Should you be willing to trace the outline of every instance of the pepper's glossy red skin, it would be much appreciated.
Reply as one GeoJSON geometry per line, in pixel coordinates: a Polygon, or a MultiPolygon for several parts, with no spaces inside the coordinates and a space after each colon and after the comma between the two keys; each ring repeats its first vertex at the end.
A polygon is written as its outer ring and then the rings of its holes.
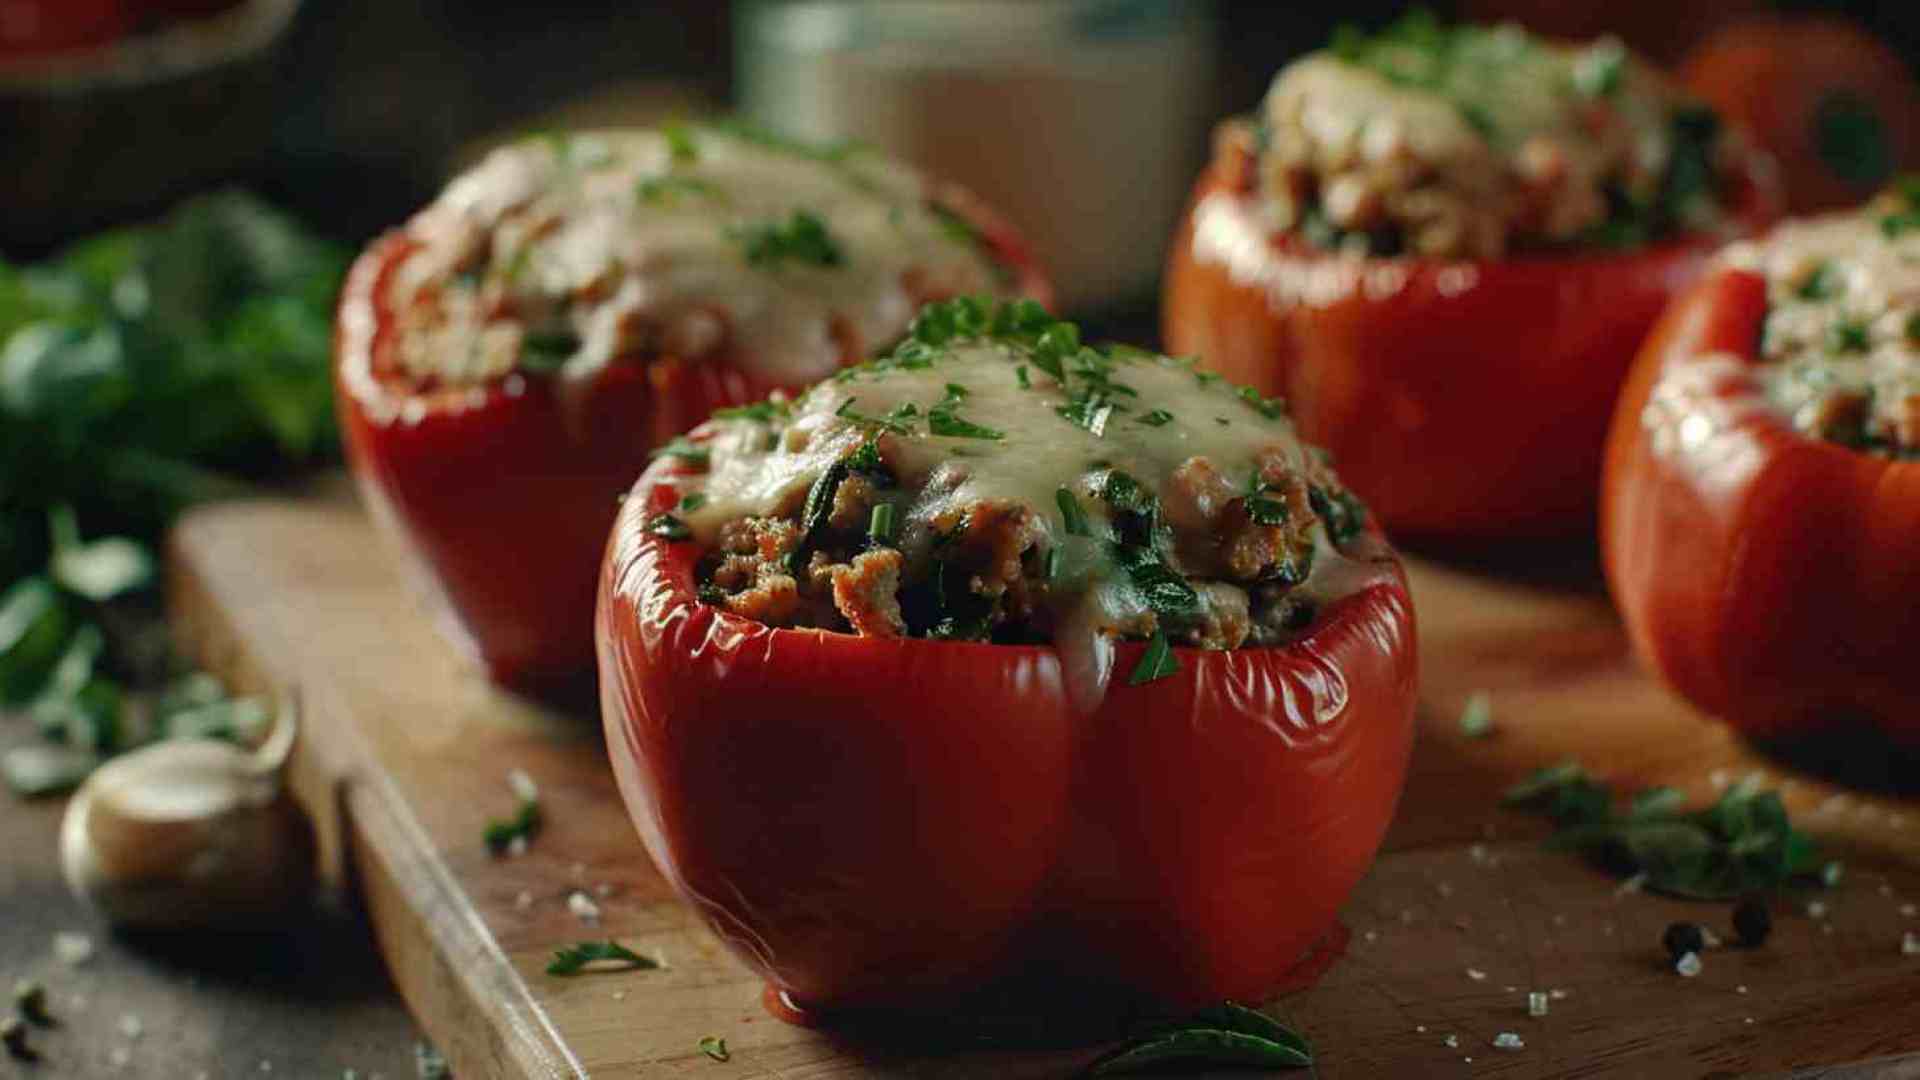
{"type": "MultiPolygon", "coordinates": [[[[1620,385],[1643,338],[1668,301],[1703,271],[1717,239],[1687,237],[1631,253],[1526,257],[1482,262],[1340,257],[1256,225],[1257,196],[1244,178],[1246,164],[1224,154],[1201,179],[1171,252],[1163,305],[1163,333],[1169,352],[1196,356],[1229,379],[1287,399],[1304,439],[1332,451],[1339,472],[1395,538],[1449,544],[1566,537],[1592,529],[1604,434],[1620,385]]],[[[1772,218],[1774,200],[1761,170],[1755,170],[1744,220],[1755,226],[1772,218]]]]}
{"type": "Polygon", "coordinates": [[[1624,391],[1608,442],[1602,513],[1602,549],[1611,590],[1639,654],[1679,693],[1701,709],[1758,738],[1795,737],[1865,722],[1895,742],[1920,746],[1920,665],[1913,660],[1913,642],[1920,639],[1920,464],[1894,462],[1800,434],[1768,404],[1753,371],[1766,305],[1764,281],[1750,272],[1719,269],[1674,305],[1651,337],[1624,391]]]}
{"type": "Polygon", "coordinates": [[[609,754],[629,810],[655,863],[720,937],[773,984],[810,1008],[917,1012],[1008,987],[1065,982],[1179,1009],[1228,998],[1263,1001],[1334,924],[1336,912],[1371,861],[1397,801],[1410,752],[1416,669],[1413,611],[1397,562],[1375,583],[1327,608],[1312,635],[1288,647],[1178,652],[1179,673],[1138,687],[1124,685],[1142,646],[1120,645],[1114,685],[1091,715],[1069,705],[1057,655],[1048,647],[865,638],[819,631],[769,628],[695,600],[696,545],[647,535],[644,520],[674,503],[666,462],[646,474],[626,503],[607,552],[598,611],[600,683],[609,754]]]}
{"type": "MultiPolygon", "coordinates": [[[[563,401],[553,379],[511,375],[471,390],[421,392],[393,371],[385,280],[409,251],[409,240],[397,232],[375,242],[352,267],[340,301],[335,344],[335,385],[341,428],[359,486],[377,521],[393,536],[436,601],[444,629],[497,683],[532,692],[569,692],[592,666],[595,573],[622,494],[646,466],[653,449],[705,419],[716,408],[758,401],[780,386],[754,376],[728,357],[691,362],[672,357],[610,365],[574,399],[563,401]]],[[[999,261],[1017,271],[1024,294],[1045,301],[1052,293],[1015,234],[967,196],[948,190],[941,200],[978,224],[999,261]]]]}

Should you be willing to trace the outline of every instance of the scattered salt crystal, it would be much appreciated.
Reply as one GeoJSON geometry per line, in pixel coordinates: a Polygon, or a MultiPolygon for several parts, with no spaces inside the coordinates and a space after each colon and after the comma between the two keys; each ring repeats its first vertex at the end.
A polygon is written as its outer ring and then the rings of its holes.
{"type": "Polygon", "coordinates": [[[569,911],[584,923],[595,924],[599,921],[601,912],[597,904],[583,892],[575,891],[568,895],[567,904],[569,911]]]}
{"type": "Polygon", "coordinates": [[[1503,993],[1515,993],[1518,989],[1518,987],[1511,985],[1503,986],[1503,993]]]}
{"type": "Polygon", "coordinates": [[[60,962],[68,966],[79,966],[91,959],[95,951],[92,939],[84,933],[62,931],[55,934],[53,938],[53,950],[56,957],[60,962]]]}
{"type": "Polygon", "coordinates": [[[1549,997],[1553,1000],[1563,1000],[1568,997],[1570,992],[1564,989],[1554,988],[1549,991],[1549,997]]]}
{"type": "Polygon", "coordinates": [[[259,1064],[259,1071],[263,1073],[271,1073],[274,1068],[273,1064],[270,1060],[262,1059],[259,1064]]]}
{"type": "Polygon", "coordinates": [[[1711,929],[1701,926],[1700,928],[1704,945],[1709,948],[1716,948],[1721,947],[1723,943],[1711,929]]]}
{"type": "Polygon", "coordinates": [[[1487,978],[1487,974],[1483,971],[1469,967],[1465,972],[1468,978],[1474,981],[1483,981],[1487,978]]]}
{"type": "Polygon", "coordinates": [[[1634,874],[1621,883],[1615,890],[1615,897],[1637,894],[1642,891],[1648,876],[1643,872],[1634,874]]]}
{"type": "Polygon", "coordinates": [[[1436,890],[1442,898],[1447,898],[1452,896],[1454,891],[1453,887],[1450,883],[1442,881],[1436,884],[1436,890]]]}
{"type": "Polygon", "coordinates": [[[1415,1029],[1416,1033],[1425,1033],[1427,1029],[1425,1025],[1416,1025],[1415,1029]]]}
{"type": "Polygon", "coordinates": [[[137,1040],[144,1034],[144,1024],[137,1015],[129,1013],[122,1016],[118,1023],[118,1030],[126,1038],[130,1040],[137,1040]]]}
{"type": "Polygon", "coordinates": [[[618,990],[613,993],[613,1000],[618,1001],[624,1001],[627,996],[628,991],[624,990],[618,990]]]}
{"type": "Polygon", "coordinates": [[[131,1050],[125,1047],[116,1047],[110,1052],[109,1061],[115,1069],[124,1069],[131,1061],[131,1050]]]}
{"type": "Polygon", "coordinates": [[[514,902],[516,909],[524,911],[530,909],[533,903],[534,899],[530,891],[522,890],[516,896],[514,902]]]}
{"type": "Polygon", "coordinates": [[[1908,930],[1903,936],[1901,950],[1903,955],[1920,955],[1920,935],[1908,930]]]}
{"type": "Polygon", "coordinates": [[[1518,1050],[1524,1048],[1525,1042],[1518,1034],[1510,1032],[1501,1032],[1493,1038],[1492,1045],[1496,1048],[1507,1050],[1518,1050]]]}
{"type": "Polygon", "coordinates": [[[1735,993],[1743,995],[1749,993],[1749,988],[1744,984],[1740,984],[1735,987],[1735,993]]]}
{"type": "Polygon", "coordinates": [[[1743,1022],[1747,1025],[1751,1025],[1755,1023],[1754,1017],[1746,1017],[1743,1022]]]}
{"type": "Polygon", "coordinates": [[[597,898],[604,899],[611,896],[614,890],[614,886],[610,883],[602,883],[594,887],[594,893],[597,898]]]}
{"type": "Polygon", "coordinates": [[[1552,916],[1551,921],[1554,926],[1559,927],[1564,927],[1567,923],[1567,917],[1563,914],[1557,913],[1552,916]]]}
{"type": "Polygon", "coordinates": [[[1693,977],[1699,975],[1702,969],[1702,963],[1697,953],[1689,952],[1683,954],[1675,964],[1675,969],[1678,974],[1684,977],[1693,977]]]}
{"type": "Polygon", "coordinates": [[[1912,918],[1920,914],[1920,908],[1912,903],[1904,903],[1899,909],[1899,914],[1904,917],[1908,918],[1912,918]]]}
{"type": "Polygon", "coordinates": [[[1814,900],[1807,903],[1805,910],[1808,917],[1816,920],[1825,918],[1828,912],[1828,906],[1824,901],[1814,900]]]}
{"type": "Polygon", "coordinates": [[[530,803],[537,802],[539,798],[538,786],[528,773],[518,768],[513,768],[507,772],[507,783],[515,796],[521,803],[530,803]]]}
{"type": "Polygon", "coordinates": [[[1709,781],[1716,791],[1722,790],[1729,786],[1732,781],[1731,771],[1725,768],[1719,768],[1713,770],[1709,775],[1709,781]]]}
{"type": "Polygon", "coordinates": [[[1549,998],[1547,993],[1532,990],[1527,997],[1527,1007],[1529,1016],[1536,1018],[1546,1016],[1549,1011],[1549,998]]]}
{"type": "Polygon", "coordinates": [[[1373,943],[1378,941],[1379,935],[1377,931],[1369,930],[1363,934],[1363,939],[1368,943],[1373,943]]]}
{"type": "Polygon", "coordinates": [[[528,850],[527,838],[523,835],[516,835],[510,839],[506,849],[506,854],[510,857],[516,857],[523,856],[528,850]]]}
{"type": "Polygon", "coordinates": [[[1473,843],[1468,850],[1469,859],[1475,863],[1482,864],[1488,860],[1489,848],[1483,843],[1473,843]]]}

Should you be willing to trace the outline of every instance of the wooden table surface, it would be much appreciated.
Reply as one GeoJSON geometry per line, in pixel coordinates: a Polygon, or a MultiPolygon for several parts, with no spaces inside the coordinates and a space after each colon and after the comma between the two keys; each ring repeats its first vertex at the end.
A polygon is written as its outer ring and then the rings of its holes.
{"type": "MultiPolygon", "coordinates": [[[[0,1080],[107,1078],[118,1080],[180,1080],[260,1077],[339,1080],[351,1069],[362,1079],[408,1080],[416,1075],[413,1046],[419,1035],[388,978],[363,919],[352,913],[316,912],[281,933],[268,935],[207,934],[128,938],[111,935],[67,890],[60,877],[56,841],[64,799],[23,802],[0,793],[0,991],[10,993],[15,979],[36,978],[47,986],[58,1027],[31,1033],[43,1059],[29,1066],[0,1056],[0,1080]],[[54,958],[53,939],[56,932],[85,932],[96,950],[86,963],[71,967],[54,958]]],[[[24,717],[0,716],[0,748],[35,737],[24,717]]]]}

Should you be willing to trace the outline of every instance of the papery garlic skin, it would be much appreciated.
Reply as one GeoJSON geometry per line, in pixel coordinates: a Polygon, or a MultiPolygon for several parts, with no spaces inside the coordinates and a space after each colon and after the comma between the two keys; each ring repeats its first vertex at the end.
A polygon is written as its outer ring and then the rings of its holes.
{"type": "Polygon", "coordinates": [[[71,890],[116,925],[171,927],[264,920],[308,899],[313,889],[315,844],[312,826],[284,789],[279,768],[291,739],[290,724],[258,753],[213,739],[179,739],[154,744],[106,763],[89,778],[68,805],[61,836],[62,865],[71,890]]]}

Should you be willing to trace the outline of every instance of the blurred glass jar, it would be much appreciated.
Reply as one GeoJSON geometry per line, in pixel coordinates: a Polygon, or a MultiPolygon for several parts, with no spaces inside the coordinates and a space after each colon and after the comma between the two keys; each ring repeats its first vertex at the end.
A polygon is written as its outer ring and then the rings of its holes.
{"type": "Polygon", "coordinates": [[[1170,0],[740,0],[734,25],[739,106],[748,117],[778,132],[809,139],[865,141],[964,184],[1015,220],[1055,279],[1063,310],[1104,311],[1150,296],[1188,186],[1204,159],[1214,113],[1214,28],[1211,3],[1170,0]]]}

